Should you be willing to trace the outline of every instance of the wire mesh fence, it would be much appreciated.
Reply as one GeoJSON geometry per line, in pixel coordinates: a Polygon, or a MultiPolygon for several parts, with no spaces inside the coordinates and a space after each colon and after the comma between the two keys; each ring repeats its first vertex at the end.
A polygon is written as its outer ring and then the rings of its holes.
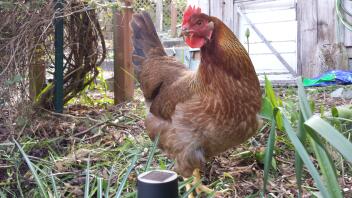
{"type": "Polygon", "coordinates": [[[180,24],[182,21],[183,12],[185,9],[187,4],[187,0],[139,0],[135,0],[133,3],[133,8],[134,12],[147,11],[151,16],[154,22],[156,22],[157,18],[156,14],[157,10],[157,1],[161,1],[162,3],[162,30],[164,31],[168,31],[171,27],[171,6],[172,2],[175,3],[176,7],[177,17],[177,24],[180,24]]]}

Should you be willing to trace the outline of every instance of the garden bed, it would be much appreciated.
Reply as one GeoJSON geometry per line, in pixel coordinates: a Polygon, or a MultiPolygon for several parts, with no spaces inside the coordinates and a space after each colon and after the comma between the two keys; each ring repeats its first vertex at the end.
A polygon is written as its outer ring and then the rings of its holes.
{"type": "MultiPolygon", "coordinates": [[[[145,132],[143,118],[145,117],[144,102],[139,90],[137,90],[135,100],[131,102],[115,106],[101,99],[105,97],[112,97],[112,93],[108,92],[103,96],[98,92],[90,91],[87,95],[93,101],[102,101],[99,103],[91,104],[82,98],[67,106],[64,114],[58,114],[41,109],[37,109],[20,119],[15,125],[16,131],[8,131],[5,126],[1,126],[0,145],[0,195],[34,197],[40,196],[40,189],[36,180],[19,150],[14,143],[14,138],[19,143],[32,163],[41,170],[37,172],[46,191],[52,194],[58,193],[63,197],[80,197],[84,195],[87,182],[87,170],[89,170],[90,195],[96,194],[98,181],[103,181],[103,190],[108,189],[110,196],[115,195],[122,182],[133,157],[137,155],[138,159],[123,188],[122,197],[135,197],[136,183],[136,174],[143,172],[148,163],[153,144],[145,132]]],[[[270,128],[267,124],[256,136],[240,146],[217,157],[208,162],[203,172],[204,182],[217,190],[227,190],[223,197],[258,197],[263,185],[263,158],[270,128]]],[[[294,165],[295,161],[293,146],[288,140],[286,133],[278,132],[274,154],[273,168],[270,174],[270,181],[268,185],[268,193],[273,197],[297,197],[297,191],[294,165]]],[[[312,88],[308,89],[309,98],[315,101],[316,113],[328,112],[335,106],[352,104],[352,100],[331,98],[330,93],[339,87],[329,87],[327,88],[312,88]]],[[[352,197],[352,169],[350,165],[341,161],[337,156],[335,162],[338,168],[339,182],[345,192],[345,197],[352,197]]],[[[295,87],[290,88],[278,88],[277,91],[289,111],[296,111],[297,96],[295,87]]],[[[172,168],[172,161],[167,158],[157,149],[151,162],[151,168],[172,168]]],[[[304,168],[303,197],[310,197],[318,191],[309,173],[304,168]]],[[[179,191],[184,192],[185,188],[179,191]]]]}

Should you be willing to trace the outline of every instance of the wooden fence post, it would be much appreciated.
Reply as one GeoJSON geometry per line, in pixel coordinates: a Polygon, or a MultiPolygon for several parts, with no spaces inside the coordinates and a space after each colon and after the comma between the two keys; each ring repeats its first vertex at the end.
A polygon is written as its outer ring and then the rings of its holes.
{"type": "Polygon", "coordinates": [[[133,99],[134,91],[134,71],[132,63],[132,54],[131,31],[129,26],[130,20],[131,22],[133,12],[132,7],[132,0],[124,0],[123,3],[124,3],[122,11],[115,11],[114,16],[114,100],[115,104],[116,104],[131,100],[133,99]]]}
{"type": "Polygon", "coordinates": [[[46,70],[44,58],[44,48],[42,44],[38,44],[36,48],[34,49],[34,53],[32,61],[29,67],[29,87],[30,99],[35,103],[36,96],[40,93],[43,88],[45,81],[46,77],[45,79],[46,70]]]}
{"type": "Polygon", "coordinates": [[[176,0],[172,0],[171,3],[170,9],[171,13],[171,37],[176,37],[177,35],[177,7],[176,0]]]}
{"type": "Polygon", "coordinates": [[[155,23],[156,29],[159,33],[160,32],[163,30],[163,7],[162,0],[156,0],[156,25],[155,23]]]}

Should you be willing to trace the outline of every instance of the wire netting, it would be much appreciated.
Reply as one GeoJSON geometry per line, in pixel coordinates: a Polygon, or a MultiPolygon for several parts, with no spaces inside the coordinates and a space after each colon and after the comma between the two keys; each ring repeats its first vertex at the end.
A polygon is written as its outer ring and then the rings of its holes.
{"type": "MultiPolygon", "coordinates": [[[[133,3],[133,8],[134,12],[147,11],[151,16],[155,23],[156,17],[156,1],[158,0],[135,0],[133,3]]],[[[172,0],[162,0],[163,10],[163,19],[162,24],[163,22],[163,31],[168,31],[171,27],[171,6],[172,0]]],[[[175,0],[174,1],[176,5],[177,15],[177,24],[179,24],[182,22],[183,12],[185,9],[187,4],[187,0],[179,0],[175,1],[175,0]]]]}

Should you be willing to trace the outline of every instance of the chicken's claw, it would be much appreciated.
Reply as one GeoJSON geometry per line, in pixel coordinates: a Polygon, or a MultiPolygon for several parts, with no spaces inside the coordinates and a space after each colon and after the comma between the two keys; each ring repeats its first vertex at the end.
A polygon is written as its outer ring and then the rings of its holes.
{"type": "MultiPolygon", "coordinates": [[[[196,193],[198,194],[205,193],[209,195],[212,194],[216,197],[223,197],[223,196],[226,191],[214,191],[214,190],[209,188],[201,183],[201,179],[199,169],[195,169],[193,173],[194,179],[192,182],[192,184],[187,184],[186,187],[187,193],[191,188],[191,186],[197,186],[195,189],[196,193]]],[[[187,197],[190,198],[194,198],[193,194],[191,194],[187,197]]]]}

